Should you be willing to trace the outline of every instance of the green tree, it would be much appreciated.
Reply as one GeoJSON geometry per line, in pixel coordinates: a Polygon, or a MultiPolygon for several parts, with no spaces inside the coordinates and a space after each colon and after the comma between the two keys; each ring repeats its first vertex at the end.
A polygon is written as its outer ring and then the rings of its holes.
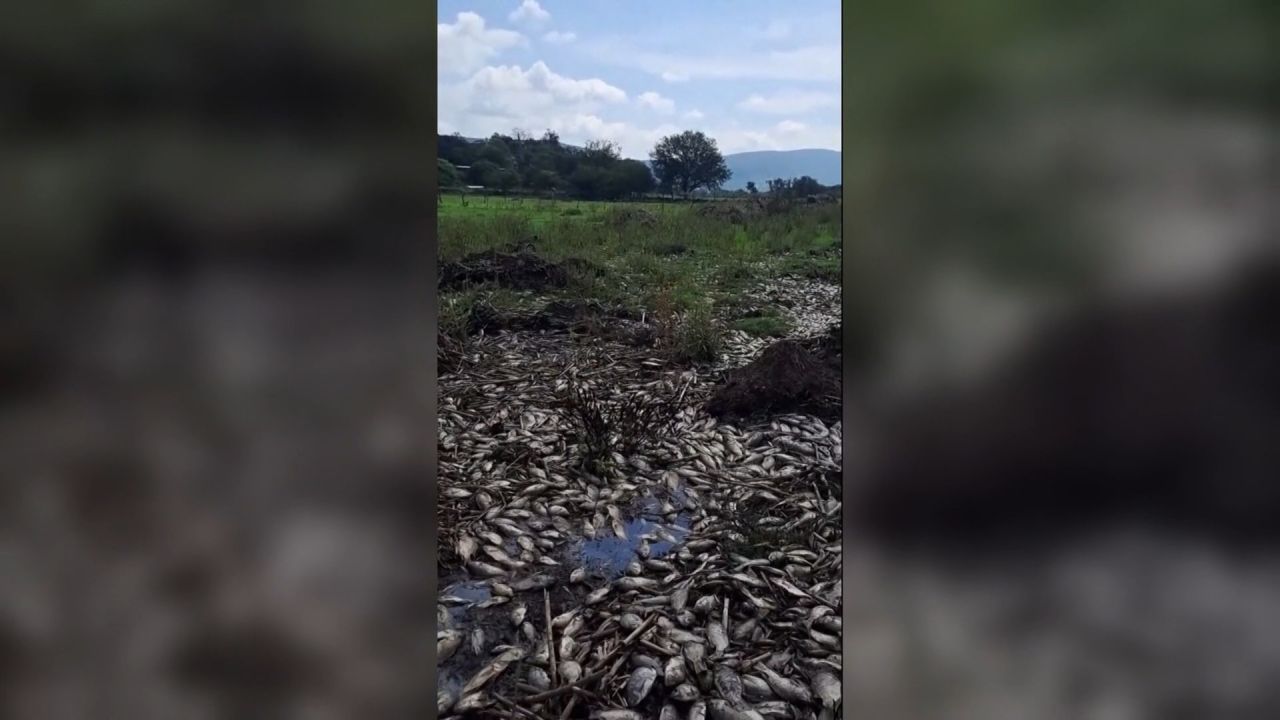
{"type": "Polygon", "coordinates": [[[679,134],[665,137],[656,145],[650,156],[652,166],[661,183],[665,186],[677,189],[686,196],[700,188],[711,189],[718,188],[732,176],[728,169],[715,141],[699,131],[686,131],[679,134]]]}
{"type": "Polygon", "coordinates": [[[471,166],[468,174],[468,178],[471,184],[489,187],[496,185],[497,174],[503,169],[489,159],[482,159],[477,161],[471,166]]]}
{"type": "Polygon", "coordinates": [[[746,188],[747,192],[753,195],[758,193],[758,189],[754,181],[748,181],[746,184],[746,188]]]}
{"type": "Polygon", "coordinates": [[[608,192],[607,184],[610,176],[609,172],[597,166],[586,164],[578,167],[569,178],[570,184],[577,195],[583,199],[590,200],[602,199],[608,192]]]}
{"type": "Polygon", "coordinates": [[[494,187],[504,192],[510,191],[520,185],[520,176],[514,169],[508,168],[499,169],[494,175],[493,182],[494,187]]]}
{"type": "Polygon", "coordinates": [[[455,166],[447,160],[440,158],[438,160],[438,177],[439,187],[444,188],[449,188],[458,186],[462,184],[461,178],[455,166]]]}
{"type": "Polygon", "coordinates": [[[628,159],[618,161],[610,171],[609,194],[610,198],[618,198],[642,194],[653,190],[656,184],[654,179],[647,165],[641,161],[628,159]]]}

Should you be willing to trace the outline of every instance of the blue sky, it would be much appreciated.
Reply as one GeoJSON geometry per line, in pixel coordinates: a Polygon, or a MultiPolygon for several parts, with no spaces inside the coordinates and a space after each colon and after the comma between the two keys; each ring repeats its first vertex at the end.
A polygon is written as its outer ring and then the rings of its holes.
{"type": "Polygon", "coordinates": [[[706,131],[726,153],[765,149],[840,148],[840,4],[834,0],[655,2],[540,0],[465,1],[441,0],[438,4],[439,132],[479,137],[520,128],[536,135],[552,128],[569,144],[604,138],[619,143],[624,156],[644,159],[659,137],[687,129],[706,131]]]}

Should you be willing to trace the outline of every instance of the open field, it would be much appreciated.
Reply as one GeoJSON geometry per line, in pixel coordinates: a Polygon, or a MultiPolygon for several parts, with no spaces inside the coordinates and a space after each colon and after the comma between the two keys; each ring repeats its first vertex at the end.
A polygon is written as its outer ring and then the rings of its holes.
{"type": "Polygon", "coordinates": [[[439,381],[439,709],[442,716],[505,716],[516,702],[532,717],[583,717],[609,707],[636,718],[703,711],[728,718],[731,701],[772,717],[798,707],[816,717],[835,718],[839,704],[841,519],[839,385],[840,254],[839,205],[797,206],[778,213],[677,207],[654,213],[631,205],[595,205],[578,216],[538,209],[489,213],[460,207],[441,214],[441,365],[439,381]]]}

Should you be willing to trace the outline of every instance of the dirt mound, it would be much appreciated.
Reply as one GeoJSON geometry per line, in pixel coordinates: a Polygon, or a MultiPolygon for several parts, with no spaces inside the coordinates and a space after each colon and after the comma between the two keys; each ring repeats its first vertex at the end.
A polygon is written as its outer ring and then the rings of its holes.
{"type": "Polygon", "coordinates": [[[839,331],[835,330],[832,335],[812,340],[782,340],[771,345],[752,363],[731,372],[707,403],[706,410],[717,417],[749,416],[755,414],[807,412],[829,421],[840,419],[841,409],[841,389],[839,331]]]}
{"type": "Polygon", "coordinates": [[[723,202],[707,202],[698,206],[696,213],[702,217],[721,220],[736,224],[743,224],[760,213],[755,203],[723,202]]]}
{"type": "Polygon", "coordinates": [[[646,228],[652,228],[656,227],[658,220],[657,216],[647,209],[635,207],[616,207],[611,209],[606,218],[608,225],[614,228],[618,228],[637,225],[646,228]]]}
{"type": "Polygon", "coordinates": [[[470,285],[491,282],[514,289],[531,290],[562,287],[569,281],[565,265],[551,262],[523,248],[520,252],[508,253],[493,250],[470,254],[457,261],[444,264],[440,269],[438,287],[443,290],[456,289],[470,285]]]}

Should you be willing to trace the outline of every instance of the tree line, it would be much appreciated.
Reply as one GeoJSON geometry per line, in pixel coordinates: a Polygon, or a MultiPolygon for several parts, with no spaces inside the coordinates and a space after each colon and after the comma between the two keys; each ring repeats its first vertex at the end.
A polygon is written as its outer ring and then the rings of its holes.
{"type": "Polygon", "coordinates": [[[561,194],[585,200],[615,200],[635,197],[656,191],[687,196],[696,191],[717,189],[732,176],[714,140],[697,131],[688,131],[662,138],[650,154],[650,163],[621,157],[618,146],[610,141],[591,141],[580,147],[563,144],[555,132],[548,130],[539,138],[518,129],[510,135],[496,133],[482,141],[471,141],[458,134],[438,136],[438,164],[440,187],[444,189],[473,185],[504,191],[520,190],[551,194],[561,194]]]}

